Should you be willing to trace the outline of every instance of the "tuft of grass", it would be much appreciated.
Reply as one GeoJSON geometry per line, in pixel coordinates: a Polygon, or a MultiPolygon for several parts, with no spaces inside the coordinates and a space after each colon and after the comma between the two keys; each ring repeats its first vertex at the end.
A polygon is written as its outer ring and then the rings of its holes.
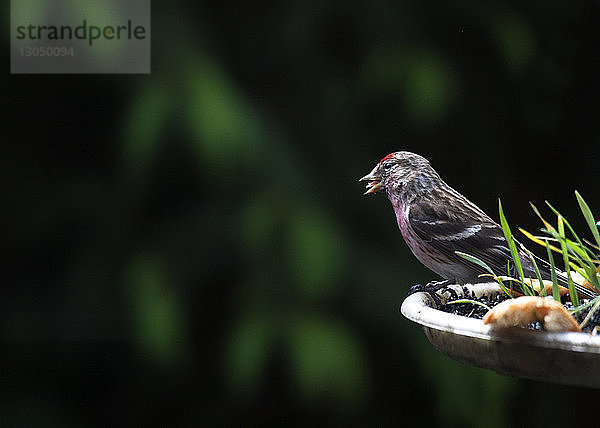
{"type": "MultiPolygon", "coordinates": [[[[594,244],[586,239],[581,239],[569,222],[556,208],[546,200],[546,204],[555,215],[557,223],[555,227],[543,217],[535,205],[530,205],[545,227],[540,230],[547,236],[535,236],[528,232],[520,229],[523,234],[535,243],[546,247],[549,259],[552,251],[561,255],[568,278],[569,284],[569,290],[572,302],[577,306],[578,299],[571,276],[571,271],[575,271],[585,279],[586,284],[600,292],[600,278],[598,274],[600,270],[600,256],[597,251],[600,251],[600,246],[594,244]],[[570,232],[570,238],[565,232],[570,232]],[[557,243],[558,245],[553,245],[549,242],[557,243]]],[[[584,218],[589,227],[596,242],[600,244],[600,234],[598,230],[598,224],[588,205],[580,194],[576,190],[575,195],[584,218]]]]}
{"type": "MultiPolygon", "coordinates": [[[[579,312],[582,307],[579,303],[579,299],[571,273],[576,272],[585,279],[585,284],[600,291],[600,221],[596,221],[589,206],[577,190],[575,194],[581,211],[592,233],[595,244],[579,236],[570,223],[558,210],[546,200],[546,204],[556,217],[555,225],[545,219],[538,208],[530,202],[533,211],[539,217],[544,227],[540,229],[543,235],[536,236],[520,228],[519,229],[528,239],[546,248],[547,257],[551,268],[552,296],[556,301],[560,301],[560,297],[556,271],[556,264],[553,252],[561,256],[568,282],[569,296],[575,308],[573,312],[579,312]]],[[[526,284],[526,278],[520,255],[527,254],[533,266],[536,278],[540,283],[540,294],[545,297],[546,293],[538,265],[532,253],[522,246],[518,248],[499,199],[498,203],[500,222],[506,241],[511,253],[512,259],[507,265],[507,275],[499,275],[490,268],[485,262],[475,256],[457,251],[457,255],[481,267],[487,272],[479,276],[490,276],[500,285],[505,293],[512,296],[512,283],[519,283],[524,295],[536,295],[535,290],[526,284]]],[[[594,306],[592,313],[600,309],[600,296],[582,306],[586,308],[594,306]]]]}

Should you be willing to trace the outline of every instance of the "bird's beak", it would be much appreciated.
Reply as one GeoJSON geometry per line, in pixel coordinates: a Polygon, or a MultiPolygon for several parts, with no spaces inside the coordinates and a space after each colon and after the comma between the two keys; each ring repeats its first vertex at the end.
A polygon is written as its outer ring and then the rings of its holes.
{"type": "Polygon", "coordinates": [[[366,186],[367,190],[363,195],[379,192],[383,186],[381,182],[382,178],[378,171],[380,165],[376,165],[371,172],[360,179],[359,181],[370,181],[366,186]]]}

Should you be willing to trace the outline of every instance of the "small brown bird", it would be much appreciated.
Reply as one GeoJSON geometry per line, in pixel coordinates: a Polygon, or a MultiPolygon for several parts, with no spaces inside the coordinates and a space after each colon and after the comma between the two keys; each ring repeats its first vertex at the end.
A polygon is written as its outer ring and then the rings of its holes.
{"type": "MultiPolygon", "coordinates": [[[[497,275],[506,274],[509,261],[514,269],[511,254],[501,227],[471,201],[445,183],[424,157],[407,151],[400,151],[387,155],[377,163],[370,173],[359,180],[368,181],[366,195],[384,190],[393,207],[399,228],[406,243],[418,260],[446,280],[439,282],[432,282],[423,287],[414,288],[410,291],[434,291],[451,283],[475,283],[489,280],[489,278],[479,278],[480,273],[488,273],[481,267],[457,255],[456,250],[482,259],[497,275]]],[[[535,278],[536,274],[527,249],[515,239],[525,276],[535,278]]],[[[551,267],[546,261],[534,256],[543,279],[551,279],[551,267]]],[[[577,293],[589,298],[598,295],[591,290],[576,284],[577,293]]],[[[555,270],[559,285],[568,286],[567,276],[562,272],[555,270]]]]}

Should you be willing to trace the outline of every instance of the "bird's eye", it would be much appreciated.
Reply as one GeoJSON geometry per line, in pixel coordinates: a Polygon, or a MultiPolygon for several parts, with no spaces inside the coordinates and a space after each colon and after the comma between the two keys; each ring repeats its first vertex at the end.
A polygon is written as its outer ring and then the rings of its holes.
{"type": "Polygon", "coordinates": [[[387,162],[383,164],[383,167],[384,171],[388,171],[392,168],[392,164],[393,163],[387,162]]]}

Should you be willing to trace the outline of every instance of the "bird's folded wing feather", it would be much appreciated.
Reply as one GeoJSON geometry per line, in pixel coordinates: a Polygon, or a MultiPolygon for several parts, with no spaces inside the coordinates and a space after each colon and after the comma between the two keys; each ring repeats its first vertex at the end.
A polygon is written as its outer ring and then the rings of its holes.
{"type": "Polygon", "coordinates": [[[418,237],[426,242],[436,250],[445,254],[455,262],[466,265],[475,272],[488,273],[481,267],[455,254],[455,251],[463,252],[481,259],[492,269],[495,274],[502,275],[507,274],[507,263],[510,259],[511,255],[501,228],[481,211],[468,211],[450,210],[442,208],[438,205],[422,203],[411,204],[408,220],[411,227],[418,237]]]}

